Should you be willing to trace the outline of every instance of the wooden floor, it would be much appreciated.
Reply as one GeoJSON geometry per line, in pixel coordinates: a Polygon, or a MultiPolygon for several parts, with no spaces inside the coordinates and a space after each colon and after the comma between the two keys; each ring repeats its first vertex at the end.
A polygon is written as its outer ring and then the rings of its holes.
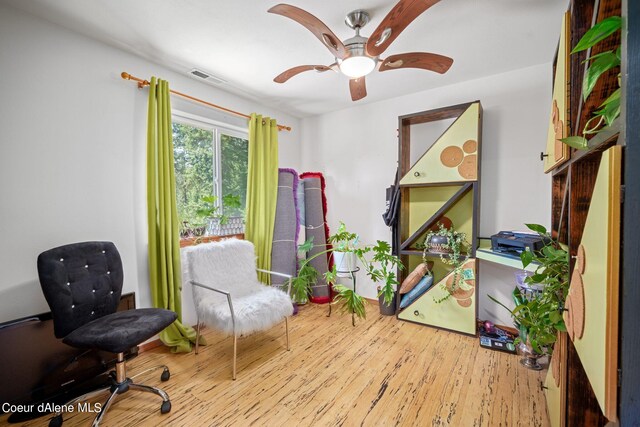
{"type": "MultiPolygon", "coordinates": [[[[517,356],[480,348],[477,339],[400,321],[393,317],[379,316],[377,306],[370,304],[367,319],[352,327],[348,315],[335,314],[326,318],[327,306],[306,306],[290,321],[291,351],[285,349],[284,326],[239,339],[237,381],[231,381],[232,340],[210,331],[205,334],[210,345],[201,348],[200,354],[172,354],[163,347],[144,352],[129,364],[130,375],[161,362],[169,365],[172,375],[169,382],[161,384],[158,372],[137,378],[148,385],[161,386],[170,394],[173,408],[167,416],[159,413],[160,399],[152,395],[130,392],[118,399],[104,418],[103,426],[360,426],[548,426],[544,397],[540,386],[545,372],[530,371],[519,365],[517,356]]],[[[75,413],[65,418],[65,426],[90,425],[93,414],[75,413]]],[[[48,417],[43,417],[24,426],[47,426],[48,417]]],[[[0,424],[6,426],[6,416],[2,416],[0,424]]]]}

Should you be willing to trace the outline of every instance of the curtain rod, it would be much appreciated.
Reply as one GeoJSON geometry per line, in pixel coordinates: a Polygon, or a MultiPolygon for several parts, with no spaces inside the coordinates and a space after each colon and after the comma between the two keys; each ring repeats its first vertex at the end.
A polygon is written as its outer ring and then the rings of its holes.
{"type": "MultiPolygon", "coordinates": [[[[171,93],[176,95],[207,106],[239,116],[249,119],[251,116],[224,107],[211,103],[189,95],[170,89],[171,93]]],[[[122,79],[128,80],[132,80],[138,82],[138,88],[142,88],[150,85],[150,82],[131,75],[126,72],[122,72],[121,75],[122,79]]],[[[278,129],[282,131],[282,130],[291,131],[291,127],[283,125],[277,125],[278,129]]]]}

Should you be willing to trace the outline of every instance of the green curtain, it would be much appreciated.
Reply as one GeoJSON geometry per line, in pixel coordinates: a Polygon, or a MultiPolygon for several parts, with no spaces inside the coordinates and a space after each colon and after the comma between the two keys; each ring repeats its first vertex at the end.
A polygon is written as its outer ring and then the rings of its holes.
{"type": "MultiPolygon", "coordinates": [[[[258,268],[270,270],[271,264],[271,253],[274,229],[278,184],[278,128],[275,120],[253,113],[249,120],[249,142],[246,211],[245,238],[254,244],[256,251],[258,268]]],[[[261,273],[258,278],[265,283],[269,283],[269,275],[261,273]]]]}
{"type": "Polygon", "coordinates": [[[159,334],[161,341],[166,345],[172,347],[172,352],[190,352],[191,342],[195,342],[196,334],[194,329],[181,323],[181,277],[179,232],[176,202],[170,96],[168,82],[152,76],[149,88],[148,109],[147,154],[147,192],[150,286],[154,307],[169,309],[178,314],[178,319],[159,334]]]}

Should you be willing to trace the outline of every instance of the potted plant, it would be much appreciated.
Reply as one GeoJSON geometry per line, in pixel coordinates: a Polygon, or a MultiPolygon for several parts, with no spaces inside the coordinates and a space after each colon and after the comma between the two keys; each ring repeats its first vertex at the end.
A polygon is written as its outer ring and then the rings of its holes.
{"type": "MultiPolygon", "coordinates": [[[[308,303],[311,292],[311,285],[317,281],[318,271],[308,263],[306,259],[301,259],[299,262],[299,267],[297,275],[291,279],[292,298],[295,304],[302,305],[308,303]]],[[[311,239],[299,246],[299,251],[306,254],[313,246],[311,239]]]]}
{"type": "Polygon", "coordinates": [[[392,248],[387,242],[378,240],[375,245],[371,247],[372,256],[371,261],[367,266],[367,273],[374,283],[383,283],[377,287],[379,306],[381,315],[394,315],[395,313],[398,281],[395,271],[405,269],[399,258],[391,253],[392,248]]]}
{"type": "Polygon", "coordinates": [[[347,231],[346,226],[343,222],[340,222],[337,232],[329,237],[328,241],[332,246],[331,255],[338,274],[355,272],[357,268],[357,255],[355,251],[358,245],[359,237],[357,234],[347,231]]]}
{"type": "Polygon", "coordinates": [[[562,314],[569,287],[569,255],[556,240],[552,239],[545,227],[537,224],[525,224],[528,228],[537,233],[547,242],[540,252],[525,251],[520,255],[524,269],[534,261],[538,265],[533,275],[524,278],[524,283],[529,286],[542,285],[540,290],[534,298],[524,298],[518,286],[512,293],[516,307],[512,310],[489,294],[489,298],[510,312],[520,334],[516,342],[525,358],[520,361],[525,366],[532,369],[541,369],[536,359],[542,355],[551,353],[559,331],[567,331],[562,314]]]}
{"type": "Polygon", "coordinates": [[[430,230],[425,237],[423,255],[423,261],[426,262],[428,255],[434,253],[439,255],[442,263],[451,266],[453,270],[453,281],[440,285],[448,292],[442,299],[435,299],[435,302],[441,303],[455,295],[458,289],[468,290],[463,270],[463,266],[468,260],[468,256],[465,250],[470,246],[466,240],[466,233],[457,231],[452,227],[446,228],[442,223],[438,223],[438,228],[435,230],[430,230]]]}
{"type": "MultiPolygon", "coordinates": [[[[404,268],[398,257],[391,254],[391,247],[387,242],[377,241],[375,245],[358,246],[358,235],[347,230],[345,225],[341,222],[337,232],[329,237],[328,242],[333,246],[327,245],[327,249],[316,254],[312,258],[300,260],[298,275],[292,279],[292,285],[294,297],[298,302],[306,302],[311,291],[311,286],[317,279],[318,272],[311,266],[310,261],[315,258],[330,253],[334,258],[334,268],[324,274],[325,281],[332,286],[335,294],[332,304],[342,304],[342,310],[352,313],[352,322],[355,327],[355,317],[366,318],[365,299],[355,291],[337,283],[339,271],[335,259],[336,252],[359,261],[368,275],[374,283],[385,283],[378,289],[378,297],[382,299],[385,305],[394,308],[393,299],[397,282],[395,268],[404,268]]],[[[313,241],[309,240],[299,246],[299,252],[306,253],[313,248],[313,241]]],[[[354,270],[340,270],[343,271],[355,271],[355,262],[351,265],[354,270]]]]}
{"type": "MultiPolygon", "coordinates": [[[[351,251],[364,267],[367,276],[375,283],[382,283],[381,287],[377,285],[378,298],[380,305],[380,313],[384,315],[395,315],[395,305],[396,291],[398,283],[395,271],[405,269],[398,257],[391,254],[391,247],[388,242],[378,240],[375,245],[369,245],[357,248],[352,248],[351,251]]],[[[331,283],[336,294],[332,303],[337,304],[342,303],[342,310],[352,314],[352,323],[355,327],[355,316],[366,319],[365,299],[354,291],[342,285],[336,284],[337,272],[335,265],[333,271],[327,272],[325,278],[327,282],[331,283]]]]}
{"type": "MultiPolygon", "coordinates": [[[[618,86],[602,103],[593,113],[592,117],[585,123],[581,136],[571,136],[561,139],[564,143],[574,148],[583,149],[589,148],[586,136],[595,134],[604,129],[603,125],[610,126],[620,114],[621,108],[620,72],[618,72],[618,86]]],[[[584,75],[582,90],[582,95],[584,102],[590,96],[598,81],[608,70],[619,69],[621,62],[621,49],[619,45],[615,50],[601,52],[588,58],[583,62],[590,63],[584,75]]],[[[574,54],[592,48],[613,34],[621,30],[622,26],[622,20],[620,16],[612,16],[597,23],[585,33],[571,53],[574,54]]]]}
{"type": "Polygon", "coordinates": [[[223,196],[222,201],[223,212],[219,212],[220,208],[217,204],[217,196],[213,195],[209,196],[203,196],[201,200],[204,206],[196,211],[196,215],[204,220],[206,225],[206,235],[221,235],[222,231],[221,227],[227,224],[229,219],[228,215],[224,213],[224,210],[235,209],[239,209],[241,205],[240,197],[232,194],[227,194],[223,196]]]}

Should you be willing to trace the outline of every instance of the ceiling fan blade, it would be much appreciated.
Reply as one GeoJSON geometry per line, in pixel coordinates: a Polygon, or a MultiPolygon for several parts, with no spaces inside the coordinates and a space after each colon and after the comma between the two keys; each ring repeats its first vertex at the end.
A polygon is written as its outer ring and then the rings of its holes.
{"type": "Polygon", "coordinates": [[[379,71],[384,71],[403,68],[417,68],[436,72],[442,74],[446,73],[453,63],[453,59],[449,57],[432,53],[412,52],[411,53],[407,53],[392,55],[380,62],[379,71]]]}
{"type": "Polygon", "coordinates": [[[274,78],[274,82],[279,83],[284,83],[294,76],[303,72],[308,71],[314,70],[318,72],[324,72],[330,70],[331,68],[327,66],[321,65],[302,65],[300,66],[293,67],[283,72],[274,78]]]}
{"type": "Polygon", "coordinates": [[[349,85],[352,101],[356,101],[366,97],[367,93],[366,91],[365,76],[354,79],[350,79],[349,85]]]}
{"type": "Polygon", "coordinates": [[[268,12],[281,15],[289,18],[297,22],[302,25],[314,34],[331,52],[337,58],[344,59],[348,55],[345,47],[341,40],[321,21],[313,15],[300,8],[286,4],[279,4],[269,9],[268,12]]]}
{"type": "Polygon", "coordinates": [[[369,38],[366,48],[367,54],[374,57],[378,56],[386,50],[389,46],[414,19],[429,8],[441,0],[400,0],[386,16],[369,38]]]}

